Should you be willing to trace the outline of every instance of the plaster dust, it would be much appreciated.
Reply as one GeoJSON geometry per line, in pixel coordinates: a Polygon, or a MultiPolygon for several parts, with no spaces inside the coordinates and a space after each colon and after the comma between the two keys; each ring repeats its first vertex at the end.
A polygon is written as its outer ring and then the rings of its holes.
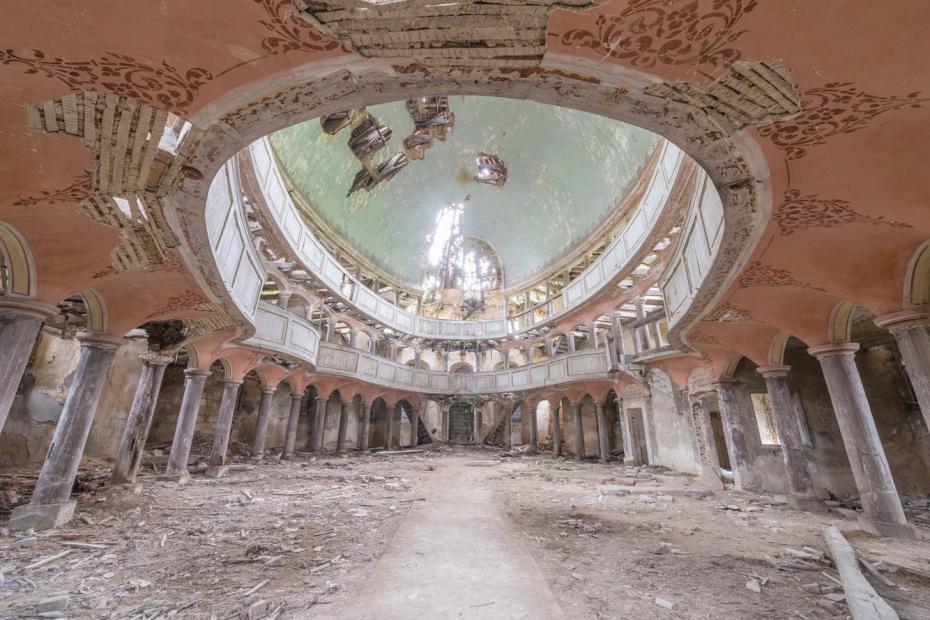
{"type": "MultiPolygon", "coordinates": [[[[820,531],[832,518],[791,511],[771,497],[723,491],[703,497],[697,478],[658,468],[628,468],[518,453],[506,459],[497,449],[442,448],[395,456],[358,455],[312,459],[300,453],[294,461],[235,467],[226,478],[211,480],[195,475],[189,485],[160,482],[147,472],[140,478],[141,495],[104,489],[79,495],[77,517],[65,527],[29,537],[0,535],[0,618],[34,614],[37,602],[62,593],[68,596],[66,616],[86,618],[306,618],[514,617],[617,618],[790,617],[825,618],[846,616],[846,606],[822,607],[823,593],[814,594],[801,587],[815,582],[828,591],[836,574],[829,561],[799,560],[786,549],[826,549],[820,531]],[[29,565],[69,552],[32,569],[29,565]],[[673,606],[670,610],[655,604],[657,598],[673,606]],[[746,588],[755,579],[761,592],[746,588]]],[[[918,572],[930,562],[930,541],[900,542],[847,531],[848,540],[866,557],[914,566],[918,572]]],[[[903,618],[930,617],[930,581],[898,573],[891,576],[897,587],[872,583],[903,618]]],[[[837,521],[849,531],[853,521],[837,521]]]]}

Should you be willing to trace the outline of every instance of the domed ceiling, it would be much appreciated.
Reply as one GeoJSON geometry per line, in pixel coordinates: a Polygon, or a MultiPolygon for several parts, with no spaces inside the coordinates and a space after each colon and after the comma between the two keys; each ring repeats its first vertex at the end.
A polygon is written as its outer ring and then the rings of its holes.
{"type": "MultiPolygon", "coordinates": [[[[507,287],[552,265],[583,242],[608,231],[598,229],[636,182],[660,138],[648,131],[601,116],[533,102],[485,97],[449,97],[454,124],[445,141],[434,140],[422,160],[412,160],[392,178],[371,188],[346,195],[362,165],[347,146],[351,127],[329,136],[316,118],[270,135],[281,168],[308,208],[336,238],[406,285],[419,289],[423,280],[427,251],[441,210],[448,203],[463,203],[462,234],[484,240],[500,253],[507,287]],[[477,155],[481,152],[499,156],[506,165],[508,177],[503,188],[474,182],[477,155]]],[[[391,140],[373,157],[375,166],[404,149],[404,140],[415,128],[403,101],[368,107],[368,111],[394,132],[391,140]]]]}

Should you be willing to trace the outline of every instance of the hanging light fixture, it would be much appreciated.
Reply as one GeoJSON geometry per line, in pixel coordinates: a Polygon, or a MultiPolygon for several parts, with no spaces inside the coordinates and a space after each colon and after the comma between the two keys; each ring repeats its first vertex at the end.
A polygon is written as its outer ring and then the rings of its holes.
{"type": "Polygon", "coordinates": [[[501,187],[505,186],[508,176],[508,171],[506,166],[500,157],[482,152],[478,155],[477,160],[478,168],[473,178],[476,182],[501,187]]]}
{"type": "Polygon", "coordinates": [[[329,135],[334,135],[346,127],[350,125],[354,112],[353,110],[347,110],[323,116],[319,119],[324,132],[329,135]]]}

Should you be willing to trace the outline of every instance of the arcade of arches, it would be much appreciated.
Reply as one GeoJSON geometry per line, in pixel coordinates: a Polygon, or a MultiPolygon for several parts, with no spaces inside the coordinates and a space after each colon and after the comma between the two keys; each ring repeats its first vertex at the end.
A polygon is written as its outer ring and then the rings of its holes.
{"type": "Polygon", "coordinates": [[[861,0],[782,3],[753,0],[485,0],[481,2],[257,0],[61,3],[12,1],[0,29],[0,428],[0,616],[52,612],[77,617],[499,617],[682,616],[919,617],[930,612],[930,440],[930,187],[922,167],[930,158],[928,4],[893,0],[877,8],[861,0]],[[835,573],[820,528],[835,523],[867,565],[865,585],[831,544],[835,573]],[[108,581],[129,559],[163,562],[119,590],[108,581]],[[261,532],[243,561],[218,550],[249,527],[261,532]],[[256,588],[216,585],[229,566],[256,588]],[[202,558],[170,544],[186,527],[202,558]],[[863,595],[880,615],[861,615],[863,595]],[[723,539],[739,550],[720,556],[723,539]]]}

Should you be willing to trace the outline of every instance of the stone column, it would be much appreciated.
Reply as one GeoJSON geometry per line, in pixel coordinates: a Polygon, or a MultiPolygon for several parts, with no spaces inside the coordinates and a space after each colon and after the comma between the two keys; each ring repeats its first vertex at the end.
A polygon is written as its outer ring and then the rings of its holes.
{"type": "Polygon", "coordinates": [[[260,462],[263,460],[267,437],[270,415],[275,387],[263,387],[261,391],[261,396],[258,411],[257,419],[251,449],[251,460],[254,462],[260,462]]]}
{"type": "Polygon", "coordinates": [[[878,326],[886,329],[892,333],[896,340],[904,366],[914,391],[926,424],[930,429],[930,314],[913,310],[907,310],[875,318],[874,321],[878,326]]]}
{"type": "MultiPolygon", "coordinates": [[[[637,325],[633,330],[633,339],[636,344],[636,352],[641,353],[649,350],[649,338],[646,334],[646,325],[637,325]]],[[[633,306],[636,310],[636,322],[638,323],[647,317],[643,307],[643,300],[638,298],[633,302],[633,306]]]]}
{"type": "Polygon", "coordinates": [[[570,331],[565,334],[568,349],[568,353],[576,353],[576,344],[574,334],[574,332],[570,331]]]}
{"type": "Polygon", "coordinates": [[[661,340],[660,335],[659,324],[658,320],[652,320],[648,325],[650,337],[654,348],[657,348],[661,346],[661,340]]]}
{"type": "Polygon", "coordinates": [[[352,401],[342,401],[341,406],[337,438],[337,452],[341,453],[345,451],[345,447],[348,424],[348,418],[352,405],[352,401]]]}
{"type": "Polygon", "coordinates": [[[583,427],[581,412],[581,402],[577,403],[572,403],[572,410],[575,434],[575,455],[578,460],[584,460],[585,456],[584,444],[583,427]]]}
{"type": "Polygon", "coordinates": [[[416,349],[414,355],[414,368],[419,369],[421,364],[422,355],[422,351],[420,349],[416,349]]]}
{"type": "Polygon", "coordinates": [[[528,422],[529,428],[529,446],[531,451],[535,452],[538,448],[538,434],[537,423],[536,406],[530,407],[529,403],[526,399],[521,402],[521,407],[523,407],[523,419],[528,422]]]}
{"type": "Polygon", "coordinates": [[[190,368],[184,371],[186,376],[185,388],[168,462],[164,475],[180,482],[189,480],[188,465],[189,456],[205,383],[210,373],[208,368],[190,368]]]}
{"type": "Polygon", "coordinates": [[[625,347],[623,337],[623,331],[621,321],[621,316],[619,312],[616,312],[611,315],[611,325],[614,348],[618,363],[622,365],[624,364],[625,352],[625,347]]]}
{"type": "Polygon", "coordinates": [[[450,434],[450,404],[446,403],[441,404],[441,434],[442,440],[448,442],[450,434]]]}
{"type": "Polygon", "coordinates": [[[29,300],[16,300],[0,296],[0,373],[0,430],[1,432],[28,363],[39,332],[44,321],[58,311],[55,307],[29,300]]]}
{"type": "Polygon", "coordinates": [[[372,405],[370,403],[362,402],[361,407],[361,420],[359,440],[359,450],[366,451],[368,450],[370,426],[371,412],[372,405]]]}
{"type": "Polygon", "coordinates": [[[322,452],[324,444],[326,410],[328,401],[328,398],[317,397],[312,427],[312,452],[317,453],[322,452]]]}
{"type": "Polygon", "coordinates": [[[643,406],[642,412],[643,420],[643,426],[646,442],[646,454],[642,455],[643,461],[643,465],[657,464],[658,444],[654,430],[652,421],[653,415],[651,394],[642,398],[643,406]]]}
{"type": "Polygon", "coordinates": [[[426,409],[428,402],[427,400],[423,400],[420,404],[419,410],[414,412],[411,418],[410,441],[410,448],[416,448],[418,444],[419,429],[419,425],[421,422],[421,416],[425,418],[426,409]]]}
{"type": "Polygon", "coordinates": [[[153,418],[158,397],[166,366],[172,360],[171,356],[149,352],[141,356],[143,367],[129,414],[127,418],[113,467],[109,483],[113,485],[134,483],[142,460],[143,451],[153,418]]]}
{"type": "Polygon", "coordinates": [[[222,477],[226,471],[226,457],[233,419],[240,389],[242,380],[224,380],[222,395],[215,427],[211,452],[208,462],[207,476],[215,478],[222,477]]]}
{"type": "Polygon", "coordinates": [[[740,411],[735,391],[736,380],[730,379],[721,379],[711,384],[718,393],[718,401],[726,442],[727,450],[736,488],[740,490],[750,490],[755,488],[752,470],[752,457],[747,441],[743,415],[740,411]]]}
{"type": "Polygon", "coordinates": [[[504,408],[504,425],[503,430],[504,450],[511,451],[513,447],[512,442],[512,419],[515,407],[508,412],[506,406],[504,408]]]}
{"type": "Polygon", "coordinates": [[[285,441],[282,458],[288,459],[292,457],[296,443],[296,438],[303,395],[302,393],[291,393],[291,399],[288,418],[285,435],[285,441]]]}
{"type": "Polygon", "coordinates": [[[286,310],[288,309],[289,301],[291,297],[291,293],[279,292],[278,300],[277,305],[278,307],[286,310]]]}
{"type": "Polygon", "coordinates": [[[622,418],[621,430],[623,438],[624,448],[624,465],[639,466],[643,464],[643,459],[639,449],[639,445],[633,441],[632,430],[632,418],[630,414],[622,403],[622,401],[617,401],[620,402],[620,414],[622,418]]]}
{"type": "Polygon", "coordinates": [[[610,449],[609,430],[603,402],[595,402],[598,433],[600,461],[605,464],[609,458],[610,449]]]}
{"type": "Polygon", "coordinates": [[[509,361],[510,353],[510,349],[502,349],[503,368],[507,370],[510,366],[510,359],[509,361]]]}
{"type": "Polygon", "coordinates": [[[562,450],[561,425],[560,422],[560,404],[550,408],[550,419],[552,432],[553,448],[553,452],[556,457],[561,456],[562,450]]]}
{"type": "Polygon", "coordinates": [[[618,400],[618,404],[623,421],[621,427],[624,445],[624,465],[635,466],[640,466],[645,464],[645,455],[641,454],[640,446],[633,440],[632,431],[632,416],[627,410],[622,400],[618,400]]]}
{"type": "Polygon", "coordinates": [[[394,419],[395,415],[401,415],[402,408],[400,404],[396,404],[394,408],[388,407],[386,408],[385,429],[385,435],[384,446],[386,450],[392,450],[393,446],[393,433],[394,419]]]}
{"type": "Polygon", "coordinates": [[[77,336],[81,343],[80,357],[72,378],[71,386],[29,504],[17,507],[13,511],[8,526],[10,530],[50,529],[68,522],[73,515],[76,502],[69,499],[86,442],[115,349],[121,344],[122,339],[98,332],[83,332],[77,336]]]}
{"type": "Polygon", "coordinates": [[[917,536],[916,530],[907,522],[861,380],[854,358],[855,353],[859,348],[859,344],[846,342],[812,347],[807,350],[820,362],[864,512],[864,525],[880,535],[913,538],[917,536]]]}
{"type": "Polygon", "coordinates": [[[789,502],[799,509],[813,511],[822,511],[826,508],[817,495],[808,467],[808,455],[803,445],[798,420],[798,413],[787,383],[787,377],[790,367],[781,365],[758,366],[757,371],[764,377],[772,409],[773,419],[781,444],[781,450],[788,480],[789,502]]]}

